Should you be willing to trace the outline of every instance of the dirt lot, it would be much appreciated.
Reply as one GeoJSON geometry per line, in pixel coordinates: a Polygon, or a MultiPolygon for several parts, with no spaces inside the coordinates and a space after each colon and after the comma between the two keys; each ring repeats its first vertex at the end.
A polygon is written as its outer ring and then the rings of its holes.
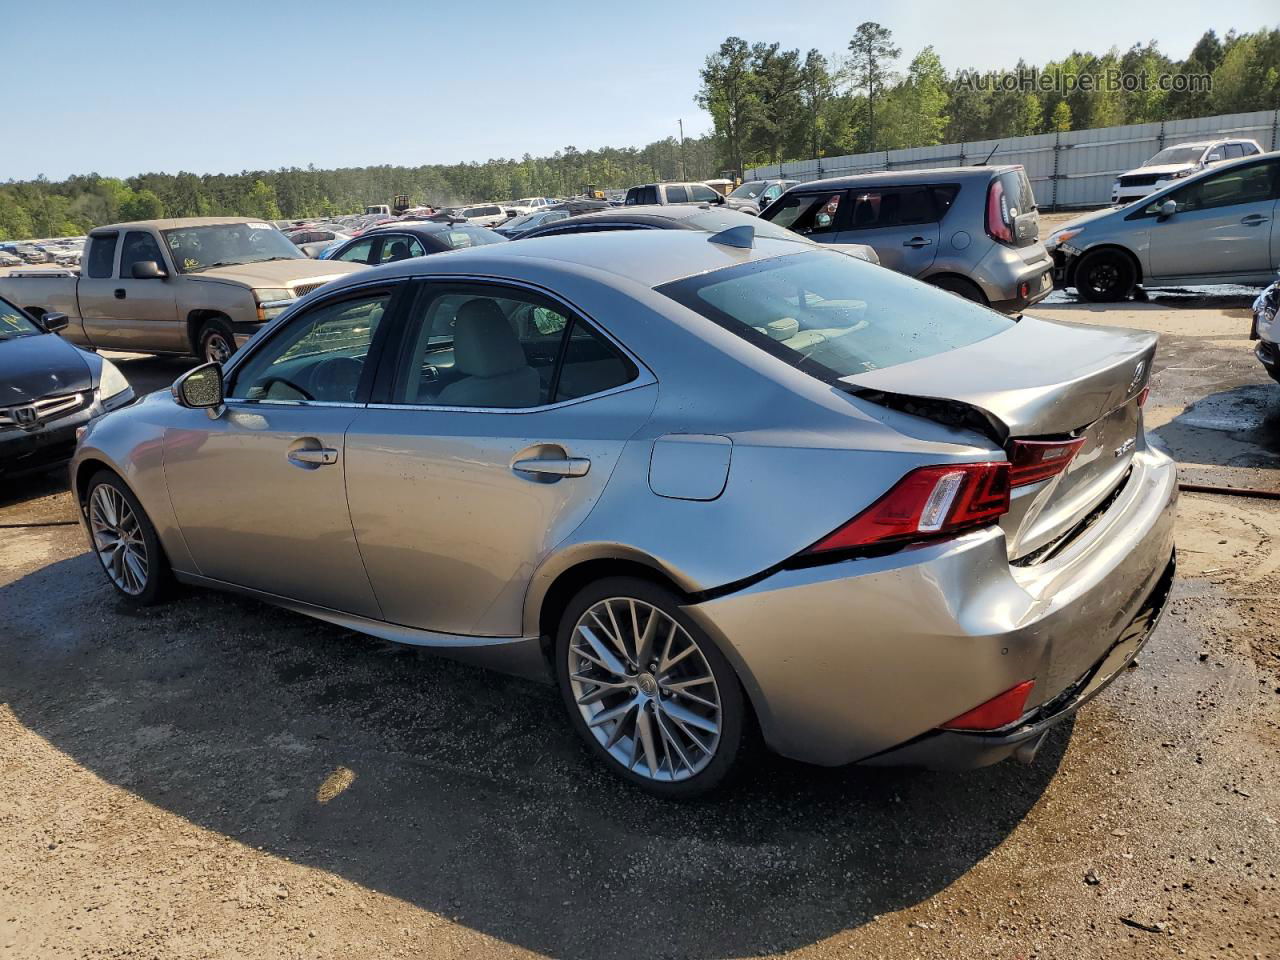
{"type": "MultiPolygon", "coordinates": [[[[0,957],[437,957],[537,955],[616,958],[772,955],[907,958],[1280,957],[1280,543],[1280,502],[1189,494],[1180,503],[1180,570],[1170,610],[1139,665],[1052,737],[1032,768],[1009,763],[962,775],[909,771],[819,770],[770,759],[731,796],[697,806],[668,806],[632,793],[595,768],[563,722],[554,690],[431,658],[246,600],[194,592],[144,614],[117,603],[76,526],[20,526],[71,519],[73,508],[57,477],[7,487],[1,501],[0,535],[0,957]]],[[[1042,315],[1145,327],[1163,333],[1149,420],[1196,481],[1280,489],[1280,388],[1265,379],[1248,346],[1246,299],[1190,292],[1105,311],[1067,303],[1035,310],[1042,315]]],[[[129,358],[120,366],[144,388],[168,383],[182,364],[129,358]]]]}

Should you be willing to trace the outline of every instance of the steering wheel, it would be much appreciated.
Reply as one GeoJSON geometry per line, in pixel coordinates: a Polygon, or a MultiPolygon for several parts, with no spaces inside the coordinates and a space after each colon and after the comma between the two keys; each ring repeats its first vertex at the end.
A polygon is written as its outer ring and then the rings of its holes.
{"type": "Polygon", "coordinates": [[[269,376],[256,384],[255,388],[261,391],[263,398],[268,395],[272,386],[280,384],[299,395],[299,399],[310,401],[314,401],[315,397],[299,386],[283,377],[277,376],[269,376]]]}
{"type": "Polygon", "coordinates": [[[316,366],[311,378],[312,385],[317,394],[325,399],[340,402],[349,402],[353,400],[363,371],[363,362],[357,358],[337,356],[325,359],[316,366]]]}

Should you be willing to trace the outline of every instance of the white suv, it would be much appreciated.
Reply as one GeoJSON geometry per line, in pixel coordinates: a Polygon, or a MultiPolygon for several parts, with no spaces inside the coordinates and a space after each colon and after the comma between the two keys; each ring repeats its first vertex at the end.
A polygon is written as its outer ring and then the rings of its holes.
{"type": "Polygon", "coordinates": [[[1221,161],[1246,157],[1262,153],[1262,149],[1256,141],[1244,139],[1221,139],[1186,143],[1164,148],[1138,168],[1121,174],[1113,183],[1111,200],[1113,204],[1124,204],[1145,197],[1174,181],[1198,172],[1207,166],[1221,161]]]}

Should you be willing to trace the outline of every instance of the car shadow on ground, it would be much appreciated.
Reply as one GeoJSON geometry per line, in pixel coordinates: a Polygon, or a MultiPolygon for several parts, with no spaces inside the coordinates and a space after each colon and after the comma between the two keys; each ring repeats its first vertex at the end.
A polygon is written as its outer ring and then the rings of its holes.
{"type": "Polygon", "coordinates": [[[970,773],[814,768],[762,755],[734,790],[709,801],[681,805],[656,801],[617,782],[590,759],[567,725],[554,687],[485,672],[369,638],[240,597],[191,591],[158,608],[135,610],[114,597],[91,555],[82,552],[0,587],[0,608],[12,612],[0,654],[0,697],[24,725],[92,773],[201,827],[409,902],[502,940],[550,955],[726,957],[799,948],[940,892],[999,846],[1028,813],[1055,775],[1070,737],[1070,723],[1055,730],[1032,768],[1008,763],[970,773]]]}

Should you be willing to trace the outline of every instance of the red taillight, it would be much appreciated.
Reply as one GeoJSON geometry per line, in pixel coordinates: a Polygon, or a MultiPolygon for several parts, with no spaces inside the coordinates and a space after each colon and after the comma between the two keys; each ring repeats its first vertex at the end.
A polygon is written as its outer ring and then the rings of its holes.
{"type": "Polygon", "coordinates": [[[1034,680],[1028,680],[1017,685],[967,712],[956,717],[940,726],[941,729],[960,730],[992,730],[1004,727],[1018,720],[1023,714],[1026,702],[1034,685],[1034,680]]]}
{"type": "Polygon", "coordinates": [[[1084,437],[1065,441],[1043,441],[1013,440],[1008,446],[1008,453],[1011,465],[1010,485],[1014,487],[1035,483],[1052,477],[1064,471],[1084,443],[1084,437]]]}
{"type": "Polygon", "coordinates": [[[1003,183],[999,178],[994,178],[988,186],[985,222],[986,233],[998,242],[1011,245],[1014,241],[1013,232],[1007,212],[1005,190],[1003,183]]]}
{"type": "Polygon", "coordinates": [[[878,500],[847,523],[805,551],[811,553],[850,549],[890,542],[930,539],[995,521],[1009,510],[1009,464],[1004,462],[982,462],[918,468],[907,474],[878,500]]]}
{"type": "Polygon", "coordinates": [[[1150,394],[1150,385],[1146,385],[1137,396],[1137,404],[1139,408],[1143,408],[1150,394]]]}

